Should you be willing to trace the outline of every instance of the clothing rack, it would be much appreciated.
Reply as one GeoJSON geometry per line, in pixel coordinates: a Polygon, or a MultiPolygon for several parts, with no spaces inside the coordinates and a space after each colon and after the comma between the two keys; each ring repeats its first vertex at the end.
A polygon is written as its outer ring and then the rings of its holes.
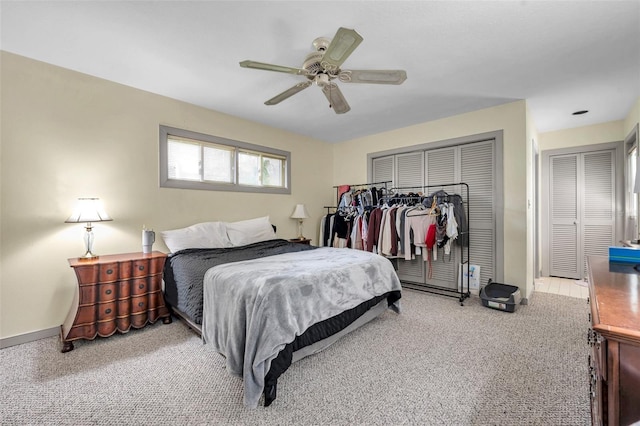
{"type": "MultiPolygon", "coordinates": [[[[336,192],[336,200],[339,204],[339,197],[342,195],[338,193],[340,187],[341,188],[347,186],[348,186],[350,191],[355,188],[360,189],[368,189],[376,186],[383,185],[385,194],[388,190],[388,185],[393,181],[382,181],[380,182],[374,182],[355,184],[348,184],[333,186],[336,192]]],[[[331,209],[338,209],[338,206],[324,206],[323,208],[327,209],[327,214],[329,214],[331,209]]]]}
{"type": "MultiPolygon", "coordinates": [[[[433,185],[390,188],[391,194],[387,197],[393,198],[396,191],[411,190],[413,193],[421,187],[423,195],[419,196],[412,196],[409,198],[420,198],[422,202],[426,199],[430,199],[435,192],[442,191],[447,195],[457,195],[461,196],[467,224],[466,228],[459,229],[458,242],[466,242],[466,244],[458,244],[460,249],[460,262],[466,270],[467,277],[469,277],[470,255],[469,232],[470,215],[469,214],[469,187],[467,183],[461,182],[457,183],[452,183],[433,185]],[[448,194],[445,188],[453,188],[461,188],[462,194],[453,193],[448,194]]],[[[423,283],[401,280],[403,287],[410,288],[416,290],[438,294],[440,295],[458,298],[461,306],[464,306],[464,300],[470,297],[469,282],[467,278],[466,292],[463,277],[457,277],[460,282],[460,289],[458,290],[446,287],[423,283]]],[[[460,275],[460,268],[456,268],[460,275]]]]}

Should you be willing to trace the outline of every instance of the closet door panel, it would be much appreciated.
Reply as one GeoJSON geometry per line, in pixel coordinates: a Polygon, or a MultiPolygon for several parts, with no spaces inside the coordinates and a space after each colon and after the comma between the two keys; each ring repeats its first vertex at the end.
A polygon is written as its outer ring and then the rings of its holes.
{"type": "MultiPolygon", "coordinates": [[[[457,282],[459,258],[459,247],[454,245],[452,248],[450,255],[445,255],[442,249],[438,249],[438,256],[437,260],[432,260],[431,264],[432,272],[431,279],[427,278],[425,281],[428,284],[457,290],[457,282]]],[[[428,263],[423,261],[425,265],[426,272],[428,277],[428,263]]]]}
{"type": "Polygon", "coordinates": [[[394,177],[394,158],[395,157],[391,156],[386,157],[376,158],[372,160],[372,174],[374,182],[380,182],[393,181],[394,177]]]}
{"type": "Polygon", "coordinates": [[[569,155],[561,155],[552,157],[550,163],[550,194],[550,250],[549,255],[550,275],[576,279],[580,278],[581,263],[579,259],[579,249],[580,245],[578,229],[579,215],[578,179],[579,155],[571,154],[569,155]]]}
{"type": "MultiPolygon", "coordinates": [[[[425,161],[426,169],[425,174],[426,178],[425,185],[435,185],[447,183],[453,183],[457,182],[456,175],[456,147],[449,147],[451,148],[446,148],[427,151],[425,154],[425,161]]],[[[438,188],[429,188],[429,192],[435,192],[438,188]]]]}
{"type": "Polygon", "coordinates": [[[584,186],[582,213],[582,226],[584,255],[582,261],[582,276],[587,277],[586,258],[590,255],[608,255],[608,247],[615,245],[615,160],[613,151],[601,151],[583,154],[584,186]]]}
{"type": "Polygon", "coordinates": [[[578,268],[577,243],[578,236],[577,233],[577,227],[574,225],[552,225],[551,231],[554,236],[550,254],[550,275],[575,279],[579,278],[578,268]]]}
{"type": "Polygon", "coordinates": [[[469,255],[471,264],[480,266],[480,285],[485,285],[490,278],[495,280],[495,254],[496,250],[495,231],[495,214],[496,196],[495,183],[494,140],[460,146],[461,165],[460,172],[460,180],[468,184],[469,188],[469,255]]]}
{"type": "MultiPolygon", "coordinates": [[[[452,183],[456,182],[455,178],[458,167],[456,165],[456,147],[448,147],[446,148],[430,150],[425,152],[425,185],[434,185],[452,183]]],[[[427,284],[453,289],[457,289],[457,277],[458,273],[457,266],[460,261],[458,245],[453,244],[451,255],[445,255],[443,249],[438,249],[437,260],[432,260],[431,267],[431,279],[428,278],[428,273],[429,265],[425,262],[425,267],[426,271],[425,280],[427,284]]],[[[454,187],[440,188],[436,186],[428,188],[425,195],[428,195],[441,189],[451,192],[458,192],[454,187]]]]}
{"type": "Polygon", "coordinates": [[[395,156],[395,162],[396,178],[393,187],[410,188],[411,189],[404,189],[403,192],[421,192],[424,184],[424,152],[420,151],[403,154],[399,154],[395,156]]]}
{"type": "Polygon", "coordinates": [[[425,262],[420,258],[409,261],[402,259],[398,259],[398,266],[397,273],[400,280],[410,282],[419,283],[423,284],[425,281],[425,262]]]}
{"type": "MultiPolygon", "coordinates": [[[[414,192],[421,192],[424,184],[424,151],[419,151],[395,155],[396,178],[394,181],[394,187],[409,188],[401,190],[403,193],[414,192]]],[[[419,283],[424,283],[425,275],[425,267],[424,262],[420,258],[409,261],[399,259],[397,273],[401,280],[419,283]]]]}

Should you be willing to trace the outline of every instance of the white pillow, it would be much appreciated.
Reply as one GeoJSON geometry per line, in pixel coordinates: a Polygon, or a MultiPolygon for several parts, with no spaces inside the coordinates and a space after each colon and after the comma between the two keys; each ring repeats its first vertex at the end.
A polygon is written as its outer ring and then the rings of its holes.
{"type": "Polygon", "coordinates": [[[268,216],[248,220],[229,223],[226,223],[227,233],[231,243],[234,246],[242,246],[258,242],[270,240],[276,238],[275,232],[271,224],[268,216]]]}
{"type": "Polygon", "coordinates": [[[174,253],[180,250],[191,248],[225,248],[233,246],[227,235],[224,222],[207,222],[195,224],[185,228],[173,230],[162,231],[161,235],[170,252],[174,253]]]}

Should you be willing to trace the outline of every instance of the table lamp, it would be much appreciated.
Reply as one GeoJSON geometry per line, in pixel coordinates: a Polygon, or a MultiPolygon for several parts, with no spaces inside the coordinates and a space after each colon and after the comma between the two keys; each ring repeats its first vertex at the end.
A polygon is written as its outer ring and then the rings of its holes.
{"type": "Polygon", "coordinates": [[[91,260],[99,258],[92,251],[92,247],[94,239],[94,235],[92,231],[92,222],[111,221],[112,219],[104,210],[98,198],[79,198],[75,210],[71,216],[65,220],[65,223],[86,223],[85,227],[86,231],[84,235],[84,240],[86,248],[85,254],[78,258],[82,260],[91,260]]]}
{"type": "Polygon", "coordinates": [[[304,204],[297,204],[294,209],[293,213],[290,217],[293,219],[298,219],[299,222],[298,227],[299,234],[297,239],[304,239],[303,232],[303,220],[309,217],[304,204]]]}

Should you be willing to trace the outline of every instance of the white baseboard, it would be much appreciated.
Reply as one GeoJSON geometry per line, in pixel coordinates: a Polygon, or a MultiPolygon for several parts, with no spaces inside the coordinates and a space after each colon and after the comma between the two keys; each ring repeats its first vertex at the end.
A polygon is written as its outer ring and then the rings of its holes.
{"type": "Polygon", "coordinates": [[[6,338],[0,339],[0,350],[8,347],[31,342],[34,341],[59,335],[60,331],[60,327],[53,327],[53,328],[36,331],[19,335],[6,338]]]}

